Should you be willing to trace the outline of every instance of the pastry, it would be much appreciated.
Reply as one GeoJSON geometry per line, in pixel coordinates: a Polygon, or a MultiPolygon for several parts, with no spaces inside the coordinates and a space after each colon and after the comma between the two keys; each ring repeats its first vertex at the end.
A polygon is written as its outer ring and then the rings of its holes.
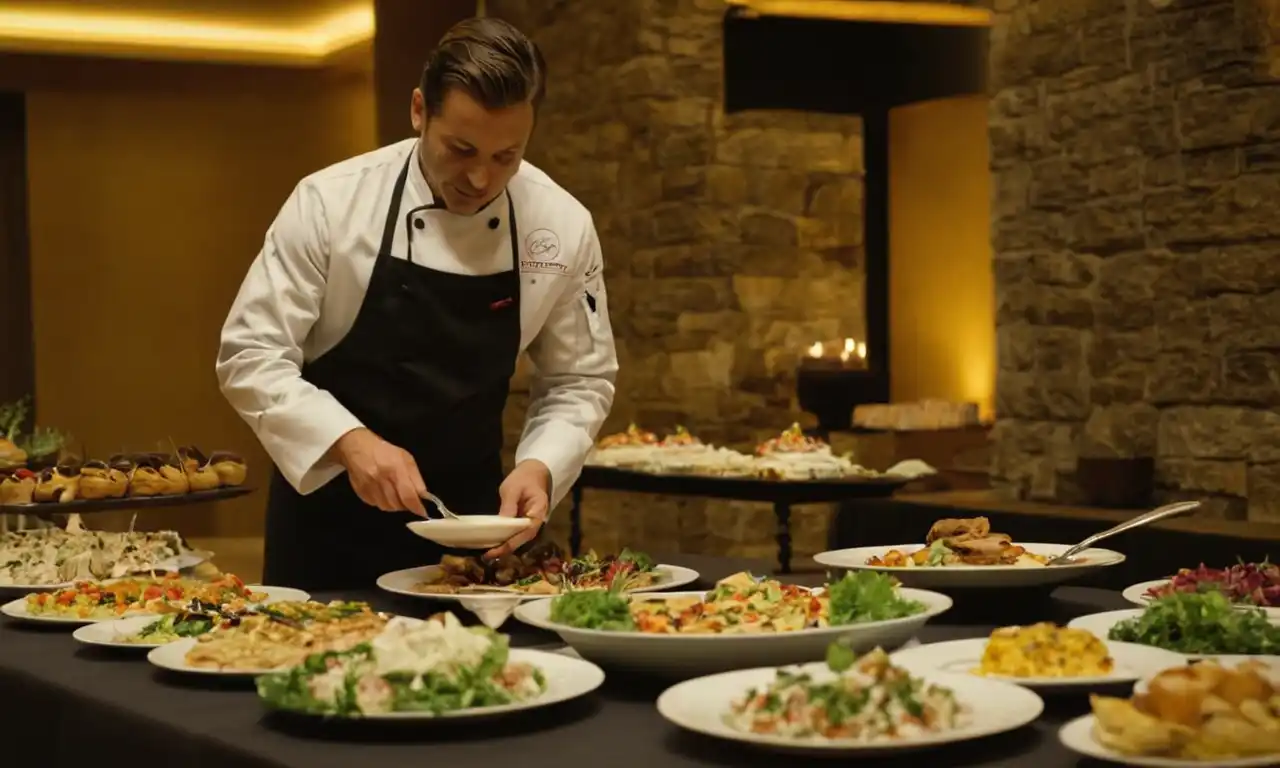
{"type": "Polygon", "coordinates": [[[159,473],[166,485],[165,495],[179,495],[188,493],[190,489],[190,481],[185,471],[173,461],[169,460],[159,466],[159,473]]]}
{"type": "Polygon", "coordinates": [[[25,469],[17,469],[0,479],[0,505],[21,504],[30,504],[33,500],[33,495],[37,482],[35,473],[25,469]]]}
{"type": "Polygon", "coordinates": [[[24,467],[28,458],[27,453],[20,448],[12,441],[4,437],[0,436],[0,469],[12,469],[24,467]]]}
{"type": "Polygon", "coordinates": [[[127,495],[131,497],[144,497],[157,496],[168,492],[169,484],[161,475],[159,469],[162,463],[152,455],[144,454],[128,460],[135,466],[129,474],[127,495]]]}
{"type": "Polygon", "coordinates": [[[247,475],[247,466],[243,458],[233,453],[225,451],[217,451],[210,456],[208,463],[219,477],[221,486],[228,487],[243,485],[247,475]]]}
{"type": "Polygon", "coordinates": [[[87,500],[123,498],[128,490],[129,480],[127,473],[104,461],[88,461],[81,466],[78,490],[78,497],[87,500]]]}
{"type": "Polygon", "coordinates": [[[45,469],[40,473],[33,492],[33,501],[41,503],[55,502],[66,503],[77,499],[79,480],[79,466],[68,464],[60,464],[59,466],[45,469]]]}
{"type": "Polygon", "coordinates": [[[204,455],[194,446],[186,446],[178,450],[184,470],[188,476],[191,492],[216,489],[222,484],[218,474],[204,455]]]}

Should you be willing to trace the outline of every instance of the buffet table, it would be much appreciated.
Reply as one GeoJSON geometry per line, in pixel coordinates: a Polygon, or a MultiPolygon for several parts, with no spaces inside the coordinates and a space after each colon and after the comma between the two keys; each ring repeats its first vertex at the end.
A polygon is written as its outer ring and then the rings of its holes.
{"type": "MultiPolygon", "coordinates": [[[[754,750],[684,732],[662,719],[652,703],[666,684],[611,673],[596,695],[514,717],[469,723],[457,720],[376,727],[369,723],[304,722],[265,713],[248,681],[171,676],[147,664],[144,651],[117,653],[78,644],[69,629],[23,626],[6,619],[0,626],[0,734],[16,766],[134,765],[159,759],[190,768],[346,768],[364,763],[384,768],[520,764],[521,768],[561,768],[567,765],[650,766],[770,766],[811,761],[754,750]]],[[[1037,768],[1104,765],[1079,758],[1059,745],[1056,731],[1063,722],[1088,710],[1086,700],[1046,698],[1047,713],[1033,725],[1018,731],[891,760],[875,760],[877,766],[1033,766],[1037,768]]],[[[995,625],[978,623],[976,610],[997,607],[1005,624],[1048,619],[1064,623],[1077,615],[1127,607],[1118,593],[1065,586],[1049,596],[1000,596],[967,605],[963,599],[937,623],[926,626],[919,639],[923,642],[986,636],[995,625]]],[[[372,589],[355,593],[314,595],[315,599],[362,599],[388,611],[424,617],[443,604],[400,598],[372,589]]],[[[698,556],[670,556],[660,560],[697,569],[703,576],[701,587],[741,569],[764,570],[762,562],[698,556]]],[[[503,629],[518,647],[559,648],[558,638],[511,620],[503,629]]],[[[795,580],[820,584],[821,576],[813,573],[795,580]]]]}
{"type": "Polygon", "coordinates": [[[587,488],[643,493],[761,502],[773,505],[777,524],[775,538],[778,549],[778,573],[790,575],[792,557],[791,510],[794,505],[848,502],[859,499],[888,497],[908,483],[907,479],[888,477],[828,479],[797,481],[784,481],[744,477],[725,477],[690,474],[663,474],[618,468],[587,465],[571,490],[570,530],[570,550],[575,556],[580,554],[582,535],[582,513],[583,491],[587,488]]]}

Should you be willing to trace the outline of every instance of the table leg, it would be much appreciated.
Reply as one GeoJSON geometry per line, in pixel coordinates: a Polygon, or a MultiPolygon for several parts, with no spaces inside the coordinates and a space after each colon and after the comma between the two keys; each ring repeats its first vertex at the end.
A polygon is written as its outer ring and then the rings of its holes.
{"type": "Polygon", "coordinates": [[[781,502],[775,502],[774,507],[777,523],[776,540],[778,547],[778,554],[779,572],[783,574],[791,574],[791,559],[792,555],[791,542],[791,531],[790,527],[791,511],[790,504],[781,502]]]}
{"type": "Polygon", "coordinates": [[[581,485],[575,484],[571,490],[571,500],[570,521],[571,525],[570,538],[570,555],[577,558],[580,554],[582,537],[582,529],[581,510],[583,489],[581,485]]]}

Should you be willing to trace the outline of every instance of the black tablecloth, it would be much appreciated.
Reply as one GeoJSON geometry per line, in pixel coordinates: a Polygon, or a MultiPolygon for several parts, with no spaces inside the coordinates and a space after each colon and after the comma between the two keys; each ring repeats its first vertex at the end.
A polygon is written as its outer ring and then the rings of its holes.
{"type": "MultiPolygon", "coordinates": [[[[678,768],[686,766],[771,766],[808,760],[757,751],[684,732],[660,718],[653,702],[666,683],[611,674],[603,687],[590,697],[513,717],[467,725],[461,722],[402,723],[390,728],[369,723],[317,723],[266,715],[249,683],[175,675],[150,667],[142,652],[92,648],[76,642],[67,629],[23,626],[7,619],[0,626],[0,739],[5,746],[5,765],[50,767],[164,764],[194,768],[323,768],[369,764],[385,768],[437,766],[512,765],[528,768],[576,766],[678,768]]],[[[956,607],[920,632],[920,642],[986,636],[997,623],[1064,622],[1078,615],[1127,607],[1119,594],[1094,589],[1065,587],[1046,593],[957,596],[956,607]]],[[[1072,755],[1058,744],[1056,733],[1061,723],[1088,710],[1080,697],[1046,698],[1047,711],[1038,722],[1019,731],[892,760],[876,760],[877,766],[1033,766],[1037,768],[1101,765],[1072,755]]],[[[435,611],[437,604],[370,591],[358,594],[318,594],[317,599],[366,599],[380,609],[419,617],[435,611]]],[[[664,561],[699,569],[705,584],[741,569],[765,570],[763,563],[696,556],[664,557],[664,561]]],[[[556,648],[559,638],[511,621],[503,627],[515,646],[556,648]]]]}

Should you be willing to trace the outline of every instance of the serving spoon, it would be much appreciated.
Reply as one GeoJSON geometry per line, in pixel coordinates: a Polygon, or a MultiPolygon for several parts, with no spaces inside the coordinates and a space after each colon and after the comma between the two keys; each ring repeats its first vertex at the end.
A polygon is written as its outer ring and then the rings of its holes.
{"type": "Polygon", "coordinates": [[[1090,536],[1068,549],[1058,556],[1047,562],[1046,566],[1074,565],[1077,561],[1075,555],[1091,547],[1098,542],[1127,531],[1164,519],[1189,512],[1202,506],[1200,501],[1185,501],[1162,506],[1120,523],[1108,529],[1090,536]]]}

